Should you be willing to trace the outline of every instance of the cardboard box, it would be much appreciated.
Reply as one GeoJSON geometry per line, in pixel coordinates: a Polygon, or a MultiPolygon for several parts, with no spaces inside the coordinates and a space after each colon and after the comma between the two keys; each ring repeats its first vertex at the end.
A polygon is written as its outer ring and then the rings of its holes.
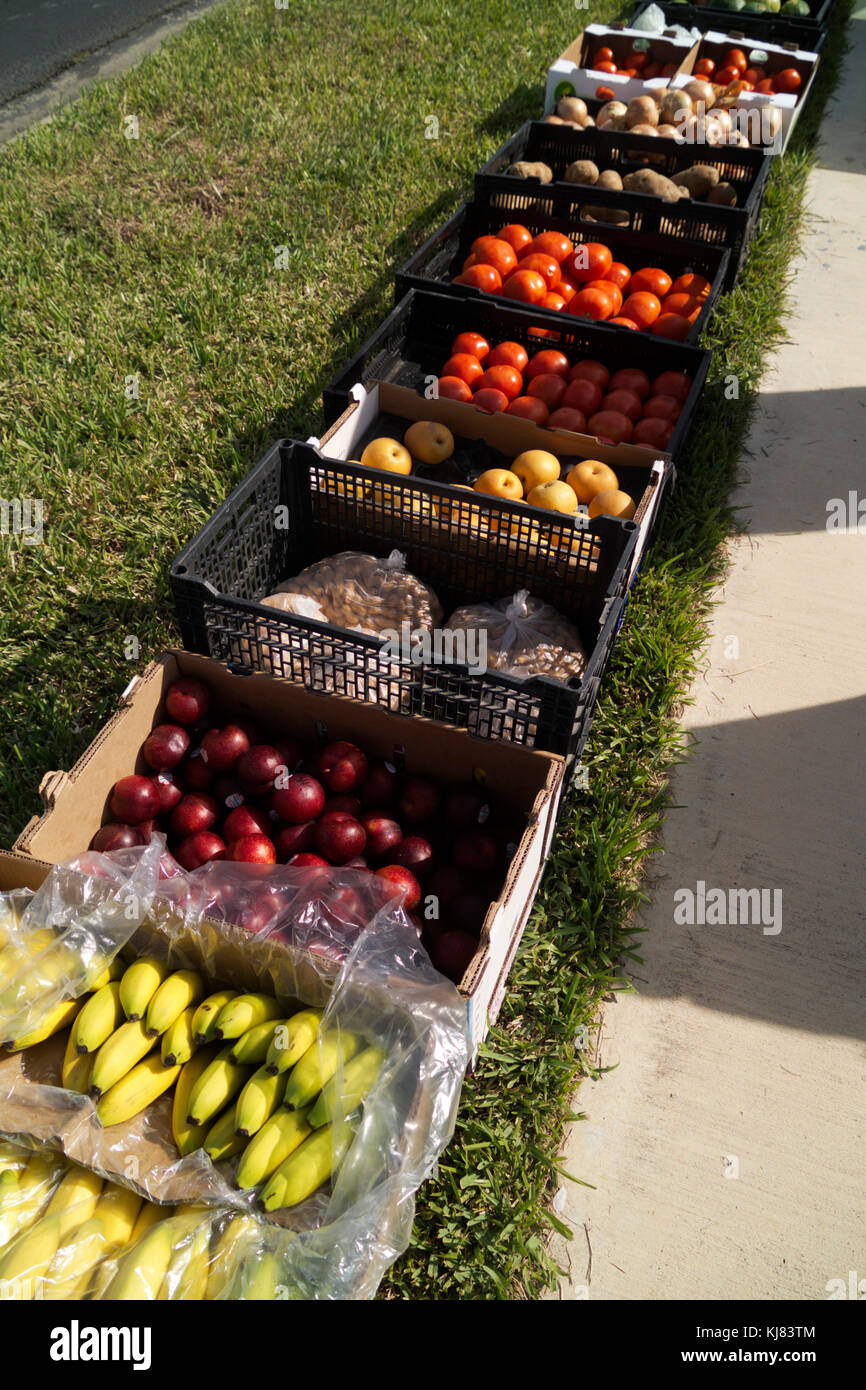
{"type": "Polygon", "coordinates": [[[595,99],[598,86],[610,87],[616,99],[627,102],[640,95],[672,85],[672,77],[659,76],[647,79],[597,71],[589,66],[593,54],[602,46],[611,48],[619,64],[631,47],[648,48],[665,63],[676,62],[678,72],[691,72],[698,45],[690,38],[677,37],[672,30],[657,35],[619,25],[609,26],[590,24],[564,51],[548,70],[545,95],[544,114],[552,113],[562,95],[576,95],[585,99],[595,99]]]}
{"type": "MultiPolygon", "coordinates": [[[[727,50],[737,46],[745,53],[750,65],[760,65],[771,75],[786,68],[794,68],[801,73],[802,85],[797,94],[775,94],[744,91],[737,99],[737,107],[744,113],[740,125],[752,145],[759,147],[764,141],[750,138],[751,121],[757,121],[759,112],[768,105],[777,108],[781,114],[781,131],[775,142],[765,146],[767,154],[782,153],[787,147],[801,110],[810,90],[819,62],[819,54],[800,50],[790,45],[777,45],[750,40],[737,33],[731,34],[709,31],[704,35],[697,48],[692,64],[700,58],[710,58],[719,66],[727,50]]],[[[671,87],[684,87],[693,77],[682,71],[670,83],[671,87]]]]}
{"type": "Polygon", "coordinates": [[[46,810],[32,819],[15,843],[15,863],[32,859],[49,864],[63,861],[86,848],[107,814],[111,789],[120,777],[145,769],[139,756],[142,743],[162,717],[163,692],[181,674],[195,675],[210,685],[216,706],[227,712],[252,717],[268,726],[284,725],[307,743],[343,737],[357,742],[373,756],[389,759],[401,750],[418,774],[467,782],[480,775],[492,794],[526,816],[526,827],[497,900],[490,905],[480,935],[478,950],[461,982],[474,1057],[488,1030],[496,987],[526,925],[554,830],[563,783],[564,763],[560,757],[504,742],[483,740],[444,724],[393,715],[381,707],[312,692],[267,674],[239,676],[210,659],[175,649],[162,655],[126,688],[119,708],[69,772],[49,772],[41,783],[46,810]]]}
{"type": "MultiPolygon", "coordinates": [[[[355,384],[350,405],[320,438],[312,437],[306,441],[320,452],[324,460],[357,461],[369,435],[391,435],[395,429],[385,421],[379,429],[375,423],[383,416],[396,416],[405,421],[432,420],[446,424],[456,437],[482,440],[512,460],[528,449],[540,449],[553,453],[563,463],[563,477],[573,463],[585,458],[600,459],[617,472],[620,485],[635,501],[639,536],[631,563],[629,582],[633,579],[647,547],[665,490],[674,473],[669,453],[657,453],[631,445],[605,445],[590,436],[563,430],[544,429],[529,420],[503,414],[490,414],[467,402],[459,402],[445,398],[428,399],[409,389],[386,381],[367,386],[355,384]]],[[[527,514],[543,524],[551,516],[542,509],[529,508],[527,514]]],[[[586,516],[586,508],[581,508],[577,516],[586,516]]]]}

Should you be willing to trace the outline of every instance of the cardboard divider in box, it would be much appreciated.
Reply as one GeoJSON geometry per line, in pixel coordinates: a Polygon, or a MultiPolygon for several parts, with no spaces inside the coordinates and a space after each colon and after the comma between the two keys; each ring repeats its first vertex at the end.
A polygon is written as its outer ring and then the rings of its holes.
{"type": "MultiPolygon", "coordinates": [[[[676,462],[688,435],[707,376],[711,354],[701,348],[566,315],[558,315],[556,329],[549,327],[550,320],[531,308],[515,307],[496,297],[460,298],[443,294],[436,290],[411,290],[366,341],[351,360],[323,390],[325,419],[330,426],[352,402],[352,387],[386,381],[422,395],[431,395],[457,334],[468,331],[480,332],[492,346],[505,340],[520,342],[531,356],[540,349],[555,346],[574,363],[586,358],[599,360],[612,373],[623,367],[644,369],[652,380],[665,371],[685,372],[693,384],[666,448],[669,456],[676,462]]],[[[591,436],[575,436],[580,442],[587,441],[591,456],[608,457],[592,452],[603,447],[591,436]]]]}
{"type": "MultiPolygon", "coordinates": [[[[694,147],[646,135],[529,121],[482,167],[475,179],[476,201],[506,211],[512,220],[520,220],[525,210],[542,209],[560,217],[581,219],[585,211],[598,206],[622,214],[631,232],[651,233],[657,237],[723,248],[731,252],[723,289],[732,288],[758,224],[760,208],[772,162],[761,150],[732,147],[703,147],[698,154],[694,147]],[[689,198],[672,204],[653,194],[611,190],[564,181],[567,168],[579,159],[592,161],[600,171],[613,169],[622,176],[643,169],[650,160],[654,171],[672,177],[698,162],[716,167],[720,182],[729,183],[737,192],[737,206],[729,207],[689,198]],[[508,167],[520,161],[545,163],[552,171],[555,179],[550,185],[506,173],[508,167]]],[[[604,226],[595,234],[605,236],[604,226]]]]}
{"type": "Polygon", "coordinates": [[[170,582],[185,645],[243,670],[270,671],[321,692],[342,694],[406,715],[414,714],[464,728],[481,737],[527,744],[563,754],[570,766],[586,739],[597,687],[627,587],[639,531],[636,523],[602,516],[581,527],[574,517],[548,511],[541,531],[526,505],[470,492],[460,494],[447,485],[324,458],[312,445],[282,441],[271,449],[172,564],[170,582]],[[461,661],[445,629],[439,646],[417,657],[402,640],[397,644],[378,635],[263,604],[261,600],[315,561],[352,550],[388,557],[395,549],[405,556],[406,569],[434,591],[446,620],[460,606],[509,599],[522,589],[552,606],[577,629],[587,661],[582,675],[561,680],[545,674],[522,676],[461,661]]]}
{"type": "Polygon", "coordinates": [[[583,98],[595,97],[599,85],[611,88],[616,98],[626,101],[652,90],[665,87],[677,72],[691,72],[696,45],[690,37],[676,36],[672,31],[659,35],[648,35],[643,31],[630,29],[619,23],[609,26],[591,24],[566,48],[549,68],[546,83],[544,113],[552,112],[562,95],[576,95],[583,98]],[[595,54],[602,46],[612,50],[616,66],[622,67],[630,51],[647,52],[651,64],[660,67],[661,71],[649,79],[593,69],[591,65],[595,54]]]}
{"type": "MultiPolygon", "coordinates": [[[[68,773],[53,776],[49,802],[41,816],[32,819],[15,843],[14,864],[62,862],[86,848],[107,814],[111,790],[118,778],[146,769],[140,759],[141,744],[161,720],[165,690],[182,675],[195,676],[210,686],[215,709],[227,716],[252,718],[264,728],[278,728],[314,746],[337,738],[355,742],[373,757],[401,762],[416,775],[441,779],[444,771],[451,783],[481,781],[491,794],[526,822],[497,898],[490,904],[480,931],[478,948],[459,985],[471,1031],[473,1052],[477,1052],[489,1025],[491,1001],[502,970],[526,924],[555,827],[565,774],[564,759],[554,754],[474,737],[467,732],[419,718],[405,719],[378,707],[309,691],[267,674],[236,675],[217,662],[186,651],[172,649],[150,664],[125,692],[119,708],[68,773]]],[[[271,970],[270,954],[277,946],[215,924],[214,931],[227,937],[226,971],[234,966],[260,973],[271,970]]],[[[303,953],[296,953],[291,981],[302,987],[303,953]]],[[[306,964],[318,975],[323,967],[306,964]]]]}
{"type": "MultiPolygon", "coordinates": [[[[576,197],[574,188],[552,191],[552,185],[538,185],[536,208],[523,207],[519,221],[535,236],[546,231],[560,232],[578,248],[582,243],[601,242],[609,248],[615,261],[626,263],[633,272],[650,267],[666,270],[673,281],[686,272],[697,272],[709,281],[711,288],[698,318],[690,325],[685,341],[694,343],[700,336],[728,279],[730,252],[724,247],[699,241],[675,241],[668,234],[627,229],[578,216],[581,210],[595,205],[591,197],[576,197]]],[[[432,288],[441,293],[488,302],[499,297],[455,281],[477,237],[497,233],[515,219],[511,213],[486,203],[465,203],[444,225],[437,229],[395,274],[395,302],[399,302],[409,290],[432,288]]],[[[533,308],[540,321],[555,325],[575,317],[566,310],[533,308]]],[[[636,337],[635,330],[614,325],[614,331],[636,337]]],[[[641,335],[657,340],[657,336],[649,333],[641,335]]]]}
{"type": "Polygon", "coordinates": [[[713,31],[721,32],[732,39],[771,43],[820,53],[836,0],[802,0],[808,7],[808,14],[802,15],[748,11],[719,5],[682,3],[678,0],[639,0],[629,21],[631,27],[652,7],[662,9],[668,25],[679,25],[688,30],[713,31]]]}
{"type": "MultiPolygon", "coordinates": [[[[560,460],[563,479],[573,465],[586,458],[601,459],[615,471],[619,488],[631,497],[635,505],[634,521],[639,530],[628,579],[631,583],[649,544],[666,488],[674,483],[675,471],[669,454],[627,444],[602,446],[588,436],[539,426],[532,421],[504,414],[490,414],[469,403],[443,398],[427,399],[405,388],[385,382],[368,387],[354,386],[351,404],[321,437],[307,440],[327,460],[358,460],[369,442],[384,435],[402,441],[410,421],[435,421],[448,427],[455,439],[453,458],[439,465],[413,464],[413,475],[451,485],[466,486],[490,468],[509,468],[517,456],[532,449],[550,452],[560,460]]],[[[537,546],[550,548],[551,512],[525,503],[518,510],[527,514],[538,533],[537,546]]],[[[505,536],[517,547],[521,540],[506,529],[505,536]]],[[[572,562],[580,563],[580,550],[575,550],[572,562]]],[[[554,524],[561,524],[561,516],[554,514],[554,524]]],[[[584,506],[577,515],[587,515],[584,506]]],[[[458,544],[467,540],[461,533],[458,544]]]]}

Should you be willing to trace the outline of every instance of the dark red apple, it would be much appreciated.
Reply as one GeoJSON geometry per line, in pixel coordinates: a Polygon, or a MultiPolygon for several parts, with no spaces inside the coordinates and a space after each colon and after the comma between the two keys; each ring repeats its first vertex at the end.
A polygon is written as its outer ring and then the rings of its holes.
{"type": "Polygon", "coordinates": [[[145,844],[149,844],[155,830],[160,830],[162,828],[156,819],[151,819],[140,823],[135,827],[141,835],[145,844]]]}
{"type": "Polygon", "coordinates": [[[363,804],[372,809],[380,809],[391,806],[396,799],[399,783],[396,769],[391,765],[380,761],[372,765],[367,776],[360,789],[360,798],[363,804]]]}
{"type": "Polygon", "coordinates": [[[163,724],[155,727],[142,746],[142,755],[150,767],[157,772],[171,771],[182,762],[190,746],[190,740],[187,731],[178,724],[163,724]]]}
{"type": "Polygon", "coordinates": [[[264,834],[251,834],[236,841],[229,847],[227,858],[234,862],[244,862],[264,864],[275,864],[277,860],[276,848],[272,840],[264,834]]]}
{"type": "Polygon", "coordinates": [[[331,864],[342,865],[349,859],[363,853],[366,845],[366,833],[362,825],[354,818],[343,812],[334,812],[318,821],[315,831],[315,840],[316,848],[331,864]]]}
{"type": "Polygon", "coordinates": [[[211,829],[217,821],[219,814],[219,806],[215,799],[206,793],[195,792],[186,794],[172,812],[170,824],[173,833],[183,839],[211,829]]]}
{"type": "Polygon", "coordinates": [[[408,780],[404,786],[399,805],[400,812],[404,819],[414,824],[423,823],[433,818],[439,810],[440,800],[439,790],[434,782],[427,778],[413,777],[408,780]]]}
{"type": "Polygon", "coordinates": [[[142,845],[147,842],[139,827],[126,824],[110,823],[101,827],[93,838],[90,848],[100,852],[110,852],[142,845]]]}
{"type": "Polygon", "coordinates": [[[237,716],[232,722],[243,731],[247,738],[251,747],[262,743],[261,732],[259,726],[253,719],[247,716],[237,716]]]}
{"type": "Polygon", "coordinates": [[[428,886],[428,892],[438,900],[440,911],[448,907],[453,900],[461,894],[467,892],[469,888],[469,878],[456,866],[448,864],[438,868],[432,876],[428,886]]]}
{"type": "Polygon", "coordinates": [[[192,750],[178,772],[179,778],[188,791],[204,791],[210,788],[213,784],[216,773],[201,754],[201,748],[192,750]]]}
{"type": "Polygon", "coordinates": [[[294,824],[298,824],[317,819],[322,814],[326,799],[324,789],[318,780],[305,773],[294,773],[289,778],[285,787],[275,788],[272,798],[273,808],[282,819],[294,824]]]}
{"type": "Polygon", "coordinates": [[[404,904],[407,911],[413,911],[421,902],[421,887],[414,874],[402,866],[396,865],[388,865],[376,871],[376,876],[382,879],[405,895],[404,904]]]}
{"type": "Polygon", "coordinates": [[[271,821],[267,812],[254,806],[245,804],[230,811],[223,821],[222,833],[228,845],[247,836],[257,834],[270,835],[271,821]]]}
{"type": "Polygon", "coordinates": [[[434,862],[434,851],[429,841],[419,836],[408,836],[403,840],[389,857],[389,863],[402,866],[411,870],[415,877],[422,881],[428,877],[432,870],[434,862]]]}
{"type": "Polygon", "coordinates": [[[288,825],[282,828],[277,835],[275,841],[278,858],[282,863],[290,860],[292,856],[312,849],[315,841],[315,824],[312,820],[304,823],[288,825]]]}
{"type": "Polygon", "coordinates": [[[236,724],[228,724],[221,728],[208,731],[201,742],[202,755],[211,770],[215,772],[224,772],[232,769],[237,761],[250,747],[249,739],[244,731],[236,724]]]}
{"type": "Polygon", "coordinates": [[[482,831],[475,831],[458,837],[454,842],[453,851],[454,862],[459,868],[476,873],[488,873],[495,867],[497,860],[497,844],[493,836],[482,831]]]}
{"type": "Polygon", "coordinates": [[[331,791],[337,793],[351,792],[366,780],[368,769],[368,761],[365,754],[356,746],[348,742],[340,740],[327,745],[319,755],[318,768],[322,782],[331,791]]]}
{"type": "Polygon", "coordinates": [[[287,865],[293,867],[330,867],[328,861],[315,853],[302,852],[295,855],[287,861],[287,865]]]}
{"type": "Polygon", "coordinates": [[[335,795],[327,798],[321,815],[326,815],[332,812],[342,812],[349,815],[359,820],[362,808],[360,798],[348,795],[335,795]]]}
{"type": "Polygon", "coordinates": [[[219,773],[212,785],[212,793],[218,801],[228,812],[242,806],[248,797],[236,776],[230,773],[219,773]]]}
{"type": "Polygon", "coordinates": [[[148,777],[132,775],[120,779],[114,786],[110,803],[112,812],[118,821],[135,824],[154,818],[160,812],[160,797],[153,779],[148,777]]]}
{"type": "Polygon", "coordinates": [[[446,801],[445,812],[447,819],[456,830],[463,831],[473,830],[486,824],[490,816],[490,804],[480,791],[473,788],[458,788],[451,792],[446,801]]]}
{"type": "Polygon", "coordinates": [[[291,738],[275,741],[274,746],[280,754],[281,762],[291,774],[298,767],[303,755],[303,748],[298,740],[291,738]]]}
{"type": "Polygon", "coordinates": [[[159,774],[153,778],[160,800],[160,813],[165,814],[170,813],[182,798],[183,792],[176,777],[170,771],[159,774]]]}
{"type": "Polygon", "coordinates": [[[374,811],[369,811],[361,816],[360,822],[367,835],[366,854],[373,859],[381,859],[397,850],[403,838],[401,827],[397,822],[374,811]]]}
{"type": "Polygon", "coordinates": [[[165,709],[171,720],[183,725],[192,725],[203,719],[206,715],[210,706],[210,692],[205,684],[193,677],[182,677],[171,685],[166,693],[165,702],[165,709]]]}
{"type": "Polygon", "coordinates": [[[478,943],[473,937],[462,931],[449,931],[444,933],[433,942],[432,957],[433,963],[437,969],[454,983],[459,984],[478,949],[478,943]]]}
{"type": "Polygon", "coordinates": [[[191,872],[204,864],[212,861],[226,859],[227,845],[218,835],[211,831],[203,831],[185,838],[174,851],[175,857],[184,869],[191,872]]]}
{"type": "Polygon", "coordinates": [[[251,747],[239,757],[235,770],[242,787],[250,795],[262,796],[273,790],[278,773],[285,765],[281,754],[275,747],[265,744],[258,744],[251,747]]]}

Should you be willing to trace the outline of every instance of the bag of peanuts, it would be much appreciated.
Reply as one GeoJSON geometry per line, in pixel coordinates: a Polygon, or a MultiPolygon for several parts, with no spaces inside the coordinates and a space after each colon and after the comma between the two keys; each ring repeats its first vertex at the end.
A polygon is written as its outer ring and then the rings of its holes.
{"type": "Polygon", "coordinates": [[[413,630],[430,630],[441,625],[443,613],[440,603],[432,589],[406,570],[406,556],[394,549],[385,560],[360,552],[344,552],[315,562],[296,576],[282,582],[272,594],[261,601],[266,605],[374,636],[388,629],[399,630],[405,620],[413,630]]]}
{"type": "Polygon", "coordinates": [[[550,605],[531,596],[527,590],[520,590],[512,597],[489,604],[470,605],[457,609],[450,617],[446,628],[457,631],[476,630],[485,634],[488,668],[516,677],[545,675],[564,682],[573,677],[582,677],[586,664],[586,658],[578,630],[550,605]]]}

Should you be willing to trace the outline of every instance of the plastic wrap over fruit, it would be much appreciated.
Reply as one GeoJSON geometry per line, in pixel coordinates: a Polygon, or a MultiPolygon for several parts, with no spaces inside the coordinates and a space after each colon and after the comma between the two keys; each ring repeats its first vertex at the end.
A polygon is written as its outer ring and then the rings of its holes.
{"type": "Polygon", "coordinates": [[[377,636],[388,630],[400,631],[402,623],[407,622],[411,629],[430,630],[441,625],[442,608],[433,590],[406,569],[406,556],[394,549],[385,560],[360,552],[345,552],[319,560],[293,578],[285,581],[263,603],[305,615],[303,604],[313,600],[327,623],[377,636]]]}
{"type": "MultiPolygon", "coordinates": [[[[232,1249],[243,1252],[213,1298],[371,1298],[386,1268],[409,1244],[415,1193],[450,1137],[469,1050],[464,1007],[454,987],[433,969],[413,926],[386,884],[351,870],[263,869],[257,865],[219,863],[159,878],[159,842],[103,856],[90,851],[51,872],[20,917],[19,929],[75,932],[87,920],[78,970],[65,974],[66,1016],[33,999],[26,1023],[31,1041],[0,1058],[0,1135],[27,1137],[150,1203],[172,1206],[173,1240],[153,1235],[147,1256],[126,1263],[122,1288],[138,1266],[161,1270],[169,1246],[188,1250],[190,1271],[162,1269],[159,1297],[198,1297],[225,1224],[234,1216],[232,1249]],[[118,930],[118,902],[133,884],[146,889],[140,920],[118,930]]],[[[89,1248],[63,1255],[66,1289],[78,1264],[98,1255],[102,1241],[91,1211],[80,1222],[89,1248]]],[[[0,901],[0,921],[8,933],[11,916],[0,901]]],[[[142,1291],[98,1296],[156,1297],[142,1291]]]]}
{"type": "Polygon", "coordinates": [[[511,598],[459,608],[449,618],[447,628],[453,630],[479,630],[485,634],[487,665],[492,668],[517,677],[547,675],[564,682],[573,677],[581,677],[585,669],[586,659],[580,636],[576,628],[550,605],[534,598],[524,589],[511,598]]]}

